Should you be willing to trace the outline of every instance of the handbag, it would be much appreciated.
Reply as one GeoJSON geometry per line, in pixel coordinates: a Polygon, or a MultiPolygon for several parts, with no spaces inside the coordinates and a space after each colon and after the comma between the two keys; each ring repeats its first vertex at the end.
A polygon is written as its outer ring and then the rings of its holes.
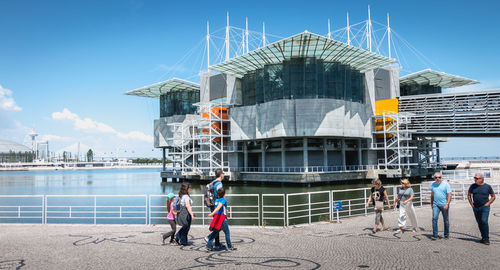
{"type": "Polygon", "coordinates": [[[187,208],[184,206],[182,206],[180,211],[176,216],[176,223],[181,227],[189,225],[188,222],[188,216],[189,214],[187,208]]]}
{"type": "Polygon", "coordinates": [[[375,209],[376,211],[380,211],[384,210],[384,202],[382,201],[375,201],[375,209]]]}

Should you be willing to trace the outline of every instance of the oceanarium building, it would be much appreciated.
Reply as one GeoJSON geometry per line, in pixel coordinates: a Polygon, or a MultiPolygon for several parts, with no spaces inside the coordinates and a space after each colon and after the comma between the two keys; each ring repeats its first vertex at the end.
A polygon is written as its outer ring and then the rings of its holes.
{"type": "MultiPolygon", "coordinates": [[[[174,168],[165,169],[161,177],[204,179],[212,177],[215,169],[223,168],[232,180],[253,181],[268,181],[313,182],[371,178],[375,177],[426,176],[441,168],[439,161],[439,137],[445,137],[454,132],[461,132],[460,125],[440,132],[441,124],[434,125],[430,116],[422,114],[433,98],[445,103],[447,94],[441,94],[442,89],[477,83],[473,80],[427,69],[400,78],[396,60],[326,37],[306,31],[210,66],[210,71],[200,75],[200,84],[175,78],[126,92],[126,94],[160,99],[160,118],[154,121],[155,147],[163,149],[164,160],[167,153],[174,162],[174,168]]],[[[456,116],[456,111],[441,113],[440,119],[453,118],[454,123],[465,120],[456,116]]],[[[454,95],[446,106],[459,106],[454,95]]],[[[463,134],[474,133],[474,129],[467,125],[463,134]]]]}

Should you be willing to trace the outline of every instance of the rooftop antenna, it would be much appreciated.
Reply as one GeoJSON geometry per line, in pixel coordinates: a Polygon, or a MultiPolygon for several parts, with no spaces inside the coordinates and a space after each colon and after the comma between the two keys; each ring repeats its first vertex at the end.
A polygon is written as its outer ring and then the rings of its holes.
{"type": "Polygon", "coordinates": [[[241,46],[242,51],[241,55],[245,54],[246,49],[245,48],[245,32],[243,29],[242,33],[242,37],[241,46]]]}
{"type": "Polygon", "coordinates": [[[367,30],[367,48],[370,52],[372,51],[371,40],[371,18],[370,11],[370,7],[368,4],[368,13],[367,30]]]}
{"type": "Polygon", "coordinates": [[[266,46],[266,42],[265,29],[265,24],[263,21],[263,30],[262,34],[263,46],[264,47],[266,46]]]}
{"type": "Polygon", "coordinates": [[[206,42],[207,48],[207,71],[209,70],[210,64],[210,45],[209,47],[210,41],[209,25],[209,21],[207,21],[207,31],[206,40],[207,44],[206,42]]]}
{"type": "Polygon", "coordinates": [[[246,52],[247,54],[249,51],[248,36],[249,36],[248,27],[248,19],[246,16],[246,21],[245,36],[246,52]]]}
{"type": "Polygon", "coordinates": [[[390,26],[389,13],[387,13],[387,25],[388,41],[388,57],[391,58],[391,30],[390,26]]]}
{"type": "Polygon", "coordinates": [[[331,39],[331,35],[330,24],[330,19],[328,19],[328,34],[327,35],[328,39],[331,39]]]}
{"type": "Polygon", "coordinates": [[[347,44],[350,45],[351,45],[350,32],[349,14],[347,11],[347,29],[346,27],[347,31],[347,44]]]}
{"type": "Polygon", "coordinates": [[[225,39],[226,51],[226,55],[225,60],[229,60],[230,56],[229,51],[229,45],[230,47],[229,40],[229,12],[227,12],[227,17],[226,34],[225,39]]]}

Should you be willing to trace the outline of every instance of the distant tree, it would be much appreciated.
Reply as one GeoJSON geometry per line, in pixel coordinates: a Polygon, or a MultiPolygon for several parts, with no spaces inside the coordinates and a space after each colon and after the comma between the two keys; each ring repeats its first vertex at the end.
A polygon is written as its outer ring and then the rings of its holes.
{"type": "Polygon", "coordinates": [[[63,162],[67,162],[67,152],[65,151],[63,151],[63,162]]]}
{"type": "Polygon", "coordinates": [[[92,149],[89,149],[87,153],[87,161],[89,162],[93,162],[93,155],[94,157],[92,149]]]}

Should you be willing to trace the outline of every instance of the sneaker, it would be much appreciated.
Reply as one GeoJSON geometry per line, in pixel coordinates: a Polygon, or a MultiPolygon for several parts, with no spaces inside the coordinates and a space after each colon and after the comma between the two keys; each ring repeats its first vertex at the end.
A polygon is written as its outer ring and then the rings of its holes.
{"type": "Polygon", "coordinates": [[[207,246],[205,246],[206,251],[211,252],[209,251],[213,251],[215,250],[211,247],[207,246]]]}
{"type": "Polygon", "coordinates": [[[226,249],[226,246],[223,244],[218,244],[220,245],[215,245],[215,249],[222,250],[222,249],[226,249]]]}
{"type": "Polygon", "coordinates": [[[165,245],[165,241],[166,239],[165,234],[161,234],[162,238],[162,244],[165,245]]]}
{"type": "Polygon", "coordinates": [[[237,250],[237,248],[233,247],[229,247],[228,250],[233,251],[237,250]]]}
{"type": "Polygon", "coordinates": [[[205,235],[204,240],[207,244],[208,242],[208,237],[206,236],[205,235]]]}
{"type": "Polygon", "coordinates": [[[398,229],[394,232],[398,233],[402,233],[402,230],[400,229],[398,229]]]}
{"type": "Polygon", "coordinates": [[[437,240],[439,238],[436,236],[431,236],[432,241],[433,240],[437,240]]]}
{"type": "Polygon", "coordinates": [[[175,238],[175,242],[179,245],[180,245],[180,240],[177,238],[175,238]]]}
{"type": "Polygon", "coordinates": [[[489,240],[485,240],[484,239],[483,244],[488,245],[490,245],[490,241],[489,240]]]}
{"type": "Polygon", "coordinates": [[[450,237],[449,236],[445,236],[444,239],[446,240],[450,240],[450,237]]]}
{"type": "Polygon", "coordinates": [[[412,228],[412,232],[416,232],[418,231],[414,228],[413,230],[412,228]]]}

